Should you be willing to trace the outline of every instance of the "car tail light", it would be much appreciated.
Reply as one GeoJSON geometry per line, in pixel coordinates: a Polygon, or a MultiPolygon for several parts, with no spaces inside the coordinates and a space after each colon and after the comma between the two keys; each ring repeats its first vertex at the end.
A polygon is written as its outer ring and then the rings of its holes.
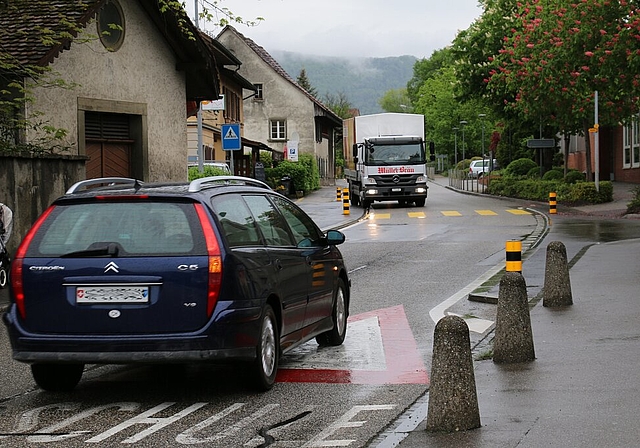
{"type": "Polygon", "coordinates": [[[196,204],[195,208],[204,233],[208,256],[208,286],[207,309],[207,316],[211,317],[218,299],[222,278],[222,260],[219,243],[208,215],[204,208],[201,204],[196,204]]]}
{"type": "Polygon", "coordinates": [[[23,320],[26,318],[23,277],[23,262],[27,251],[35,235],[43,223],[54,209],[56,206],[50,206],[36,221],[20,244],[11,265],[11,274],[10,276],[14,299],[19,313],[23,320]]]}

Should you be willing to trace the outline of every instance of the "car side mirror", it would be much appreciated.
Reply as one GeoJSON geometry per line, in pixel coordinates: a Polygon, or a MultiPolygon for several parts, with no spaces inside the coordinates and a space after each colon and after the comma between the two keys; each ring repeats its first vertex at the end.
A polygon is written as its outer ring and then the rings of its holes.
{"type": "Polygon", "coordinates": [[[344,243],[346,238],[345,235],[341,232],[337,230],[329,230],[326,234],[326,240],[328,245],[338,245],[344,243]]]}

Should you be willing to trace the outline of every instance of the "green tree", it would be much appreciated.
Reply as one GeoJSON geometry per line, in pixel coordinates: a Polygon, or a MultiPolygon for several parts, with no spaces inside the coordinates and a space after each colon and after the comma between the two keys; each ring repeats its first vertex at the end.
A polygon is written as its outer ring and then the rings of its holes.
{"type": "Polygon", "coordinates": [[[325,105],[341,118],[344,119],[353,117],[355,111],[354,107],[344,92],[340,92],[336,94],[326,93],[322,100],[323,104],[325,105]]]}
{"type": "Polygon", "coordinates": [[[302,68],[297,78],[297,83],[303,88],[311,95],[316,98],[318,94],[317,89],[316,89],[312,86],[307,76],[305,68],[302,68]]]}
{"type": "Polygon", "coordinates": [[[402,88],[398,89],[392,89],[385,92],[378,102],[382,109],[387,112],[392,112],[411,113],[413,110],[406,88],[402,88]]]}
{"type": "MultiPolygon", "coordinates": [[[[514,97],[504,97],[507,107],[523,116],[536,117],[543,123],[552,123],[565,133],[587,134],[594,120],[594,91],[599,92],[599,121],[605,125],[616,125],[637,111],[640,92],[640,23],[636,2],[603,2],[599,0],[585,0],[570,4],[561,0],[549,0],[543,5],[535,1],[523,1],[515,16],[519,25],[504,37],[504,46],[494,60],[499,64],[490,74],[489,87],[498,92],[511,92],[514,97]]],[[[586,139],[587,176],[590,181],[592,172],[589,139],[586,139]]]]}

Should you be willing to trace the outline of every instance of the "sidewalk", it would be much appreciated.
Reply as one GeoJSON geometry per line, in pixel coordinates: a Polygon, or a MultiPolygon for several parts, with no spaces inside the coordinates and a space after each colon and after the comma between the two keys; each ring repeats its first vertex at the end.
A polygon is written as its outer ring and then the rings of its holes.
{"type": "MultiPolygon", "coordinates": [[[[638,279],[640,275],[640,238],[591,246],[570,270],[573,305],[562,309],[544,308],[540,300],[530,311],[536,358],[534,362],[511,365],[494,364],[492,360],[474,361],[475,377],[481,423],[481,428],[453,434],[426,433],[426,418],[397,445],[402,448],[433,447],[443,448],[478,447],[500,448],[505,447],[628,447],[640,445],[640,430],[637,416],[640,411],[640,343],[640,302],[638,298],[638,279]]],[[[590,216],[596,218],[619,218],[623,216],[636,184],[614,183],[614,202],[574,208],[558,206],[558,214],[590,216]]],[[[625,217],[637,220],[638,215],[625,217]]]]}
{"type": "Polygon", "coordinates": [[[424,447],[599,447],[625,447],[638,446],[640,438],[637,415],[640,411],[640,368],[640,339],[638,287],[640,239],[592,246],[570,271],[573,305],[562,309],[543,308],[541,301],[530,311],[536,358],[534,362],[511,365],[497,365],[490,360],[474,362],[476,385],[482,427],[475,430],[451,434],[435,434],[425,432],[425,420],[398,445],[403,448],[424,447]]]}

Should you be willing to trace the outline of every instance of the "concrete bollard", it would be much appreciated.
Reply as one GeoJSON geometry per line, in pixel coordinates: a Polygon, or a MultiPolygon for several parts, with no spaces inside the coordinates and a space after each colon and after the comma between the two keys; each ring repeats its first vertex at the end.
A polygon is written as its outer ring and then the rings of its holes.
{"type": "Polygon", "coordinates": [[[429,397],[426,430],[430,432],[449,432],[470,430],[481,426],[476,389],[474,371],[470,345],[469,329],[465,321],[457,316],[446,316],[438,321],[435,328],[434,335],[431,378],[429,393],[429,397]]]}
{"type": "Polygon", "coordinates": [[[500,281],[495,329],[493,361],[497,363],[516,363],[535,360],[535,356],[525,279],[520,272],[506,272],[500,281]]]}
{"type": "Polygon", "coordinates": [[[566,249],[563,243],[558,241],[554,241],[549,244],[547,248],[546,256],[545,275],[543,293],[543,306],[548,307],[558,307],[573,305],[571,287],[567,257],[566,249]]]}

